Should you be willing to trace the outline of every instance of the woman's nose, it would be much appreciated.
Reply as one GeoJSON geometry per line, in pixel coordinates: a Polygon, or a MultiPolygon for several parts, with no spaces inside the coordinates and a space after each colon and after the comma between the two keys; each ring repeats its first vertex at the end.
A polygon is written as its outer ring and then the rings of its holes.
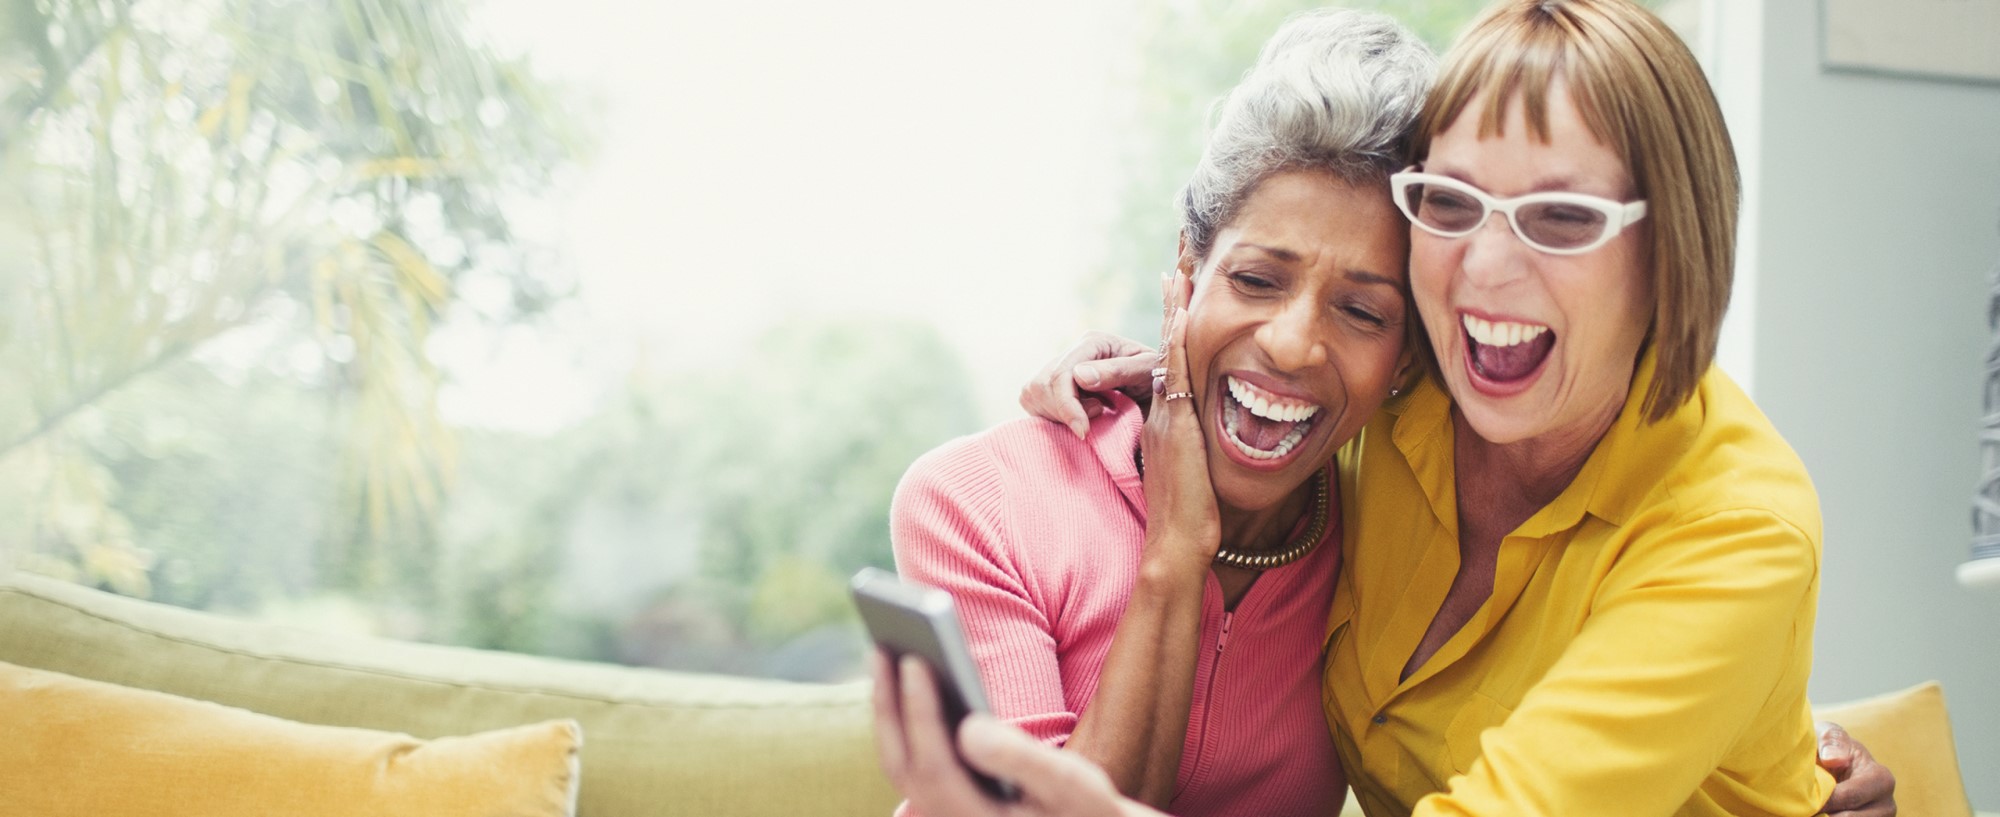
{"type": "Polygon", "coordinates": [[[1480,228],[1459,240],[1465,242],[1465,250],[1461,258],[1461,274],[1466,281],[1483,289],[1497,289],[1524,275],[1527,255],[1534,252],[1515,233],[1506,214],[1494,210],[1480,228]]]}
{"type": "Polygon", "coordinates": [[[1272,364],[1281,371],[1297,371],[1323,364],[1328,360],[1326,347],[1320,335],[1320,310],[1311,298],[1293,298],[1275,315],[1257,330],[1256,339],[1272,364]]]}

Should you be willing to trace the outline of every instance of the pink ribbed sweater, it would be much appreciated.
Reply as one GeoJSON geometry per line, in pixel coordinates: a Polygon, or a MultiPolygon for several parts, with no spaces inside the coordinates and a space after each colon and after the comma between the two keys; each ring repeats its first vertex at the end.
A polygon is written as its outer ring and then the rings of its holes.
{"type": "MultiPolygon", "coordinates": [[[[897,489],[891,512],[895,559],[902,575],[952,592],[996,715],[1057,746],[1064,743],[1091,702],[1117,623],[1133,591],[1145,538],[1145,501],[1134,457],[1142,422],[1138,409],[1120,396],[1112,409],[1094,421],[1087,443],[1056,423],[1026,418],[948,443],[915,462],[897,489]]],[[[1231,613],[1224,612],[1219,584],[1211,573],[1207,583],[1191,714],[1171,812],[1177,815],[1332,815],[1340,809],[1345,787],[1320,703],[1322,638],[1340,553],[1337,519],[1320,547],[1301,561],[1265,572],[1231,613]]]]}

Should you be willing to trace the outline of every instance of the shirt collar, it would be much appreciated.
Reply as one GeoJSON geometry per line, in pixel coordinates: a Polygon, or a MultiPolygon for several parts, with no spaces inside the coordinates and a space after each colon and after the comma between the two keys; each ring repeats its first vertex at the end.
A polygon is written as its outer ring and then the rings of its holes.
{"type": "MultiPolygon", "coordinates": [[[[1455,538],[1458,531],[1458,516],[1456,507],[1449,397],[1434,376],[1423,377],[1408,394],[1385,404],[1384,411],[1396,416],[1390,439],[1409,464],[1425,494],[1437,522],[1455,538]]],[[[1361,486],[1356,501],[1366,501],[1367,489],[1361,486]]]]}
{"type": "Polygon", "coordinates": [[[1142,479],[1135,458],[1144,424],[1144,416],[1136,403],[1121,393],[1113,391],[1106,398],[1105,411],[1091,420],[1085,443],[1091,450],[1133,510],[1143,517],[1146,511],[1142,479]]]}
{"type": "Polygon", "coordinates": [[[1646,420],[1645,402],[1655,380],[1657,360],[1655,350],[1649,346],[1641,358],[1623,409],[1574,482],[1571,488],[1588,488],[1586,507],[1589,513],[1615,525],[1625,525],[1689,449],[1704,422],[1707,407],[1699,387],[1657,423],[1646,420]]]}

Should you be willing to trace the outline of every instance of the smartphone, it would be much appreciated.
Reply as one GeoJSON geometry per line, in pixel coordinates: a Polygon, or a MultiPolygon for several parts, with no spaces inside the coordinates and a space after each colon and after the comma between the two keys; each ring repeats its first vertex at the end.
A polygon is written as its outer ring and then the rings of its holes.
{"type": "MultiPolygon", "coordinates": [[[[959,724],[970,712],[990,713],[980,676],[970,654],[951,596],[943,590],[904,580],[886,571],[865,567],[851,579],[853,600],[873,640],[894,658],[913,654],[927,661],[936,679],[949,733],[955,735],[959,724]]],[[[967,770],[986,794],[1003,801],[1018,800],[1018,789],[1010,783],[989,777],[967,766],[967,770]]]]}

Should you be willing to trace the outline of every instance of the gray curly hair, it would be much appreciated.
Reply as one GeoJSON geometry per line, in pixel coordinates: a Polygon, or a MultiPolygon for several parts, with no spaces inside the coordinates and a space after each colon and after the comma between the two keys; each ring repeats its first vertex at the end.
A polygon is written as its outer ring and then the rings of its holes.
{"type": "Polygon", "coordinates": [[[1415,35],[1387,15],[1346,9],[1323,9],[1291,16],[1264,46],[1256,63],[1219,106],[1208,144],[1180,198],[1185,246],[1197,258],[1206,257],[1220,229],[1228,224],[1256,185],[1277,172],[1298,169],[1323,170],[1350,184],[1380,184],[1404,162],[1409,135],[1436,74],[1436,57],[1415,35]]]}

